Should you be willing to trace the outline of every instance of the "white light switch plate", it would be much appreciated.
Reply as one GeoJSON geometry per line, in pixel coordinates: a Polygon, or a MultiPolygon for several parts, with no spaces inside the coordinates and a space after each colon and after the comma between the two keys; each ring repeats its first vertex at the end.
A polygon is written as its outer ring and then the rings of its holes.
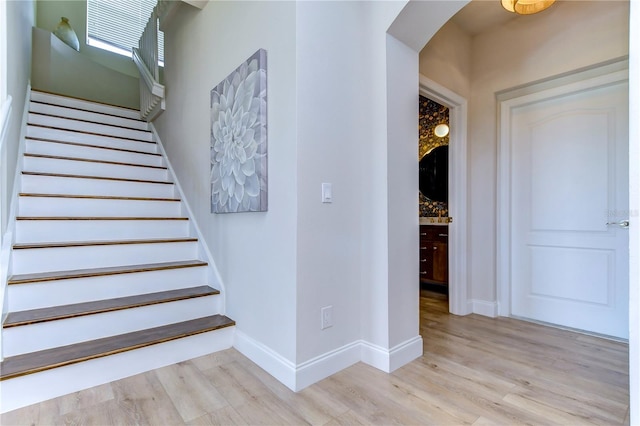
{"type": "Polygon", "coordinates": [[[322,203],[331,203],[332,201],[332,184],[330,183],[322,183],[322,203]]]}

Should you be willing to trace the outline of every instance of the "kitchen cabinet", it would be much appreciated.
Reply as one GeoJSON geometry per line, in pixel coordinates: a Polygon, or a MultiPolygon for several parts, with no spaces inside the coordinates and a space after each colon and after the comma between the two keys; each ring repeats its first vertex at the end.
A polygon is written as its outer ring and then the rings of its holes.
{"type": "Polygon", "coordinates": [[[444,286],[448,286],[448,226],[436,225],[420,225],[420,279],[422,282],[444,286]]]}

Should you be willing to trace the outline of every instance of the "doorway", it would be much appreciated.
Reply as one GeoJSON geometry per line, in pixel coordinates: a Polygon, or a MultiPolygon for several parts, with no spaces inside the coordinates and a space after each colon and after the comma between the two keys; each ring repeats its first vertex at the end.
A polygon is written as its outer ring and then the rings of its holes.
{"type": "Polygon", "coordinates": [[[449,312],[458,315],[466,315],[472,313],[472,306],[468,303],[467,242],[467,108],[467,100],[461,96],[427,77],[421,75],[419,79],[419,94],[448,108],[450,132],[449,136],[448,173],[448,216],[453,219],[448,225],[448,276],[449,312]]]}

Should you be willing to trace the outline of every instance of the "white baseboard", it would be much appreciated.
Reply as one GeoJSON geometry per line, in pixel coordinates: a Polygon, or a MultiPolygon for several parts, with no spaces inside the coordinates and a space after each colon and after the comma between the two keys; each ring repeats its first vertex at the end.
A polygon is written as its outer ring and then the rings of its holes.
{"type": "Polygon", "coordinates": [[[471,302],[473,307],[472,310],[473,313],[485,316],[494,318],[498,316],[498,306],[497,302],[493,302],[481,300],[472,300],[471,302]]]}
{"type": "Polygon", "coordinates": [[[377,345],[365,341],[361,341],[361,360],[366,363],[385,372],[389,373],[417,358],[423,354],[423,344],[422,337],[418,335],[390,349],[386,349],[377,345]]]}
{"type": "Polygon", "coordinates": [[[391,372],[422,355],[423,349],[421,336],[417,336],[398,345],[388,350],[360,339],[297,365],[288,360],[261,343],[248,336],[240,331],[236,331],[234,347],[240,352],[258,365],[293,391],[299,391],[360,361],[364,362],[386,372],[391,372]]]}
{"type": "Polygon", "coordinates": [[[296,391],[301,390],[354,364],[361,360],[361,342],[352,342],[352,343],[309,360],[297,366],[296,371],[296,391]]]}
{"type": "Polygon", "coordinates": [[[268,347],[249,336],[236,328],[234,344],[233,346],[241,353],[270,374],[286,386],[292,390],[296,390],[295,381],[295,364],[290,361],[268,347]]]}

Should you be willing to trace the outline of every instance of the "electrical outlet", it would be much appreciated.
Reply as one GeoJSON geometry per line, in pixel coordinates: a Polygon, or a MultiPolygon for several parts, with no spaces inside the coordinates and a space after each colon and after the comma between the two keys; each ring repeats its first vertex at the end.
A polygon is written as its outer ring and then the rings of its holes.
{"type": "Polygon", "coordinates": [[[332,309],[332,305],[324,307],[321,310],[321,329],[325,329],[333,326],[332,309]]]}

